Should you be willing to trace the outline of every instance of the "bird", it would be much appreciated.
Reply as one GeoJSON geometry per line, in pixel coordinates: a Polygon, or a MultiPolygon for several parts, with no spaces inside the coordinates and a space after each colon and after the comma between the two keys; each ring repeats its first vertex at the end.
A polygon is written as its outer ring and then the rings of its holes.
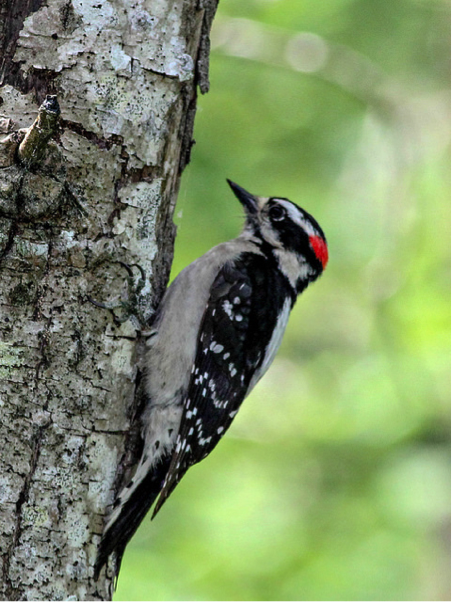
{"type": "Polygon", "coordinates": [[[244,208],[245,224],[238,238],[217,245],[184,269],[169,286],[156,312],[147,339],[145,366],[145,405],[141,418],[141,434],[144,442],[142,456],[133,477],[118,495],[100,541],[95,568],[96,578],[112,553],[116,552],[116,575],[126,546],[149,510],[155,504],[152,516],[154,518],[189,468],[207,457],[229,428],[243,401],[270,366],[281,343],[291,310],[298,296],[323,273],[328,261],[328,247],[324,233],[317,221],[306,211],[286,198],[255,196],[228,179],[229,186],[244,208]]]}

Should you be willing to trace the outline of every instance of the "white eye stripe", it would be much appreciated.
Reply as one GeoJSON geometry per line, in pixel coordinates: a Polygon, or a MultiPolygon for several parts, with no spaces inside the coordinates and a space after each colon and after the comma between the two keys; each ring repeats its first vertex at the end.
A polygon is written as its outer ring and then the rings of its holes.
{"type": "Polygon", "coordinates": [[[290,202],[283,199],[276,199],[280,205],[285,208],[290,218],[293,222],[297,224],[304,229],[308,236],[318,235],[311,223],[305,219],[303,217],[302,213],[290,202]]]}

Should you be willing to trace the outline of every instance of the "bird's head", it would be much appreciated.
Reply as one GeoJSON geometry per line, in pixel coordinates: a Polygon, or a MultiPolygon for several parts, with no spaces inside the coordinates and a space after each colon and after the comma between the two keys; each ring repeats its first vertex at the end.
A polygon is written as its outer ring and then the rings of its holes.
{"type": "Polygon", "coordinates": [[[286,275],[294,287],[300,292],[323,272],[328,262],[328,249],[325,236],[317,221],[308,213],[297,205],[286,198],[272,197],[261,197],[253,195],[232,181],[228,180],[229,185],[245,209],[246,217],[244,236],[251,236],[259,240],[276,259],[282,272],[286,275]]]}

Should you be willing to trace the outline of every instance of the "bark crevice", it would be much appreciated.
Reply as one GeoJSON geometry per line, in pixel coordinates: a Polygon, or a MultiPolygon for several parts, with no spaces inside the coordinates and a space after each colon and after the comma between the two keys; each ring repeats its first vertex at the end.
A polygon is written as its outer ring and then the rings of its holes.
{"type": "Polygon", "coordinates": [[[28,502],[29,498],[30,487],[36,470],[40,453],[44,432],[50,424],[36,427],[35,432],[30,442],[30,466],[29,471],[25,476],[23,480],[23,485],[20,491],[15,510],[15,515],[14,534],[11,543],[8,547],[5,554],[3,554],[3,578],[5,589],[6,600],[19,600],[24,599],[24,591],[20,587],[14,586],[9,576],[10,563],[15,549],[19,544],[22,529],[23,509],[24,505],[28,502]]]}

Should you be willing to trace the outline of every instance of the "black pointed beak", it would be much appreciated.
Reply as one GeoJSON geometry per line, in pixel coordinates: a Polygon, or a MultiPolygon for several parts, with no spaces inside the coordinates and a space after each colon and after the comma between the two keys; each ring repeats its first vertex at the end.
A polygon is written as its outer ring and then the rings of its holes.
{"type": "Polygon", "coordinates": [[[228,179],[226,180],[234,193],[244,207],[248,215],[255,215],[258,210],[258,206],[256,197],[248,192],[246,190],[235,183],[228,179]]]}

